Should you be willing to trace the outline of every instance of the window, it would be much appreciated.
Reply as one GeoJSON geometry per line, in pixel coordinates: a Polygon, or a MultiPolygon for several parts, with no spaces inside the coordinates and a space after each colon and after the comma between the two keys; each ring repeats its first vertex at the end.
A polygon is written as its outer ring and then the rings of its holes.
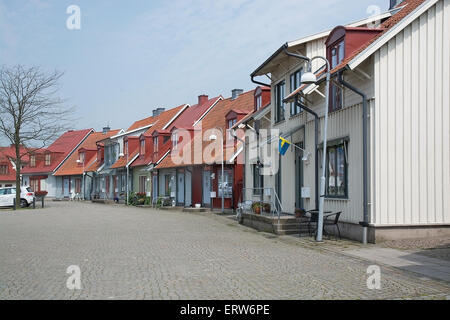
{"type": "Polygon", "coordinates": [[[218,197],[222,197],[222,192],[224,192],[224,198],[232,198],[233,192],[233,175],[232,171],[224,171],[224,176],[223,187],[222,184],[222,173],[223,172],[219,171],[218,178],[219,178],[218,183],[218,197]]]}
{"type": "Polygon", "coordinates": [[[48,153],[46,154],[45,155],[45,166],[50,166],[51,162],[51,155],[52,154],[48,153]]]}
{"type": "Polygon", "coordinates": [[[127,155],[128,153],[128,141],[125,141],[124,144],[124,155],[127,155]]]}
{"type": "Polygon", "coordinates": [[[165,175],[165,195],[170,197],[171,195],[171,186],[170,184],[171,180],[171,176],[169,175],[165,175]]]}
{"type": "Polygon", "coordinates": [[[30,178],[30,186],[34,193],[35,192],[41,191],[40,186],[40,181],[41,180],[37,179],[30,178]]]}
{"type": "Polygon", "coordinates": [[[75,178],[75,193],[80,194],[81,192],[81,179],[77,178],[76,180],[75,178]]]}
{"type": "Polygon", "coordinates": [[[84,165],[85,161],[85,154],[86,153],[82,152],[80,153],[79,154],[79,165],[84,165]]]}
{"type": "Polygon", "coordinates": [[[176,150],[178,145],[178,133],[173,133],[172,137],[173,149],[176,150]]]}
{"type": "Polygon", "coordinates": [[[327,159],[326,196],[330,198],[348,198],[348,180],[347,155],[347,143],[343,143],[337,145],[331,146],[327,148],[327,159]]]}
{"type": "Polygon", "coordinates": [[[154,152],[158,152],[158,137],[155,137],[153,138],[154,152]]]}
{"type": "Polygon", "coordinates": [[[170,140],[170,136],[164,136],[163,140],[163,144],[165,144],[170,140]]]}
{"type": "Polygon", "coordinates": [[[110,177],[108,176],[106,176],[105,181],[105,191],[108,195],[110,191],[110,177]]]}
{"type": "Polygon", "coordinates": [[[253,187],[254,189],[253,194],[256,195],[262,195],[263,193],[262,187],[263,188],[264,187],[263,182],[263,178],[264,178],[260,171],[261,169],[259,165],[255,164],[253,166],[253,187]]]}
{"type": "Polygon", "coordinates": [[[121,191],[124,192],[125,192],[126,188],[126,175],[122,175],[121,180],[121,191]]]}
{"type": "MultiPolygon", "coordinates": [[[[13,185],[11,184],[6,184],[5,187],[13,187],[13,185]]],[[[27,188],[27,190],[28,192],[32,192],[28,190],[29,189],[31,188],[27,188]]],[[[13,190],[14,190],[14,189],[13,188],[13,190]]],[[[15,194],[15,191],[14,192],[15,194]]]]}
{"type": "Polygon", "coordinates": [[[232,120],[228,120],[227,126],[228,132],[228,139],[230,140],[234,139],[234,137],[232,133],[232,129],[231,128],[237,123],[237,119],[230,119],[232,120]]]}
{"type": "Polygon", "coordinates": [[[140,176],[139,179],[139,193],[146,193],[147,191],[147,177],[145,176],[140,176]]]}
{"type": "Polygon", "coordinates": [[[145,155],[145,141],[144,139],[140,141],[140,155],[145,155]]]}
{"type": "Polygon", "coordinates": [[[256,111],[259,110],[262,106],[262,95],[258,95],[257,97],[256,95],[256,111]]]}
{"type": "Polygon", "coordinates": [[[36,159],[34,155],[33,154],[30,158],[30,165],[31,167],[35,167],[36,165],[36,159]]]}
{"type": "Polygon", "coordinates": [[[285,106],[283,101],[285,96],[285,81],[283,81],[276,85],[276,106],[275,104],[276,110],[275,114],[276,116],[276,122],[279,122],[285,120],[285,106]]]}
{"type": "Polygon", "coordinates": [[[0,165],[0,175],[7,175],[8,173],[8,166],[6,165],[2,165],[4,164],[0,165]]]}
{"type": "MultiPolygon", "coordinates": [[[[332,69],[339,65],[344,59],[345,55],[345,42],[342,40],[333,45],[329,46],[328,51],[329,59],[330,57],[331,69],[332,69]]],[[[329,111],[331,112],[339,110],[342,108],[342,100],[343,102],[342,93],[342,89],[338,86],[332,82],[330,85],[330,100],[329,111]]]]}
{"type": "MultiPolygon", "coordinates": [[[[301,84],[301,77],[303,73],[303,69],[299,69],[299,70],[292,74],[291,73],[290,80],[290,91],[291,93],[295,91],[301,84]]],[[[297,106],[293,101],[290,105],[290,112],[291,116],[299,114],[301,112],[301,108],[297,106]]]]}

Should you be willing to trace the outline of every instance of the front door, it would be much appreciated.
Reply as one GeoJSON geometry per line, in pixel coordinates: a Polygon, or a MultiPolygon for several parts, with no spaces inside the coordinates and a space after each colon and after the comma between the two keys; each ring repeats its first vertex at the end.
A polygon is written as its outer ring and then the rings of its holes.
{"type": "Polygon", "coordinates": [[[177,201],[179,205],[184,205],[185,199],[185,177],[184,173],[178,173],[178,177],[177,197],[177,201]]]}
{"type": "MultiPolygon", "coordinates": [[[[303,158],[304,152],[296,147],[295,156],[295,207],[298,208],[304,208],[304,204],[302,196],[303,180],[303,158]]],[[[298,147],[303,149],[303,142],[301,142],[295,145],[299,146],[298,147]]]]}
{"type": "Polygon", "coordinates": [[[65,197],[69,197],[70,195],[70,182],[69,178],[63,178],[63,196],[65,197]]]}
{"type": "Polygon", "coordinates": [[[186,170],[185,177],[185,206],[188,207],[192,206],[192,174],[190,171],[186,170]]]}
{"type": "Polygon", "coordinates": [[[203,184],[202,182],[203,188],[203,205],[205,206],[209,206],[211,203],[211,172],[209,171],[203,171],[203,184]]]}
{"type": "Polygon", "coordinates": [[[152,189],[153,193],[153,199],[154,203],[156,203],[156,199],[158,199],[158,177],[157,175],[153,175],[152,189]]]}

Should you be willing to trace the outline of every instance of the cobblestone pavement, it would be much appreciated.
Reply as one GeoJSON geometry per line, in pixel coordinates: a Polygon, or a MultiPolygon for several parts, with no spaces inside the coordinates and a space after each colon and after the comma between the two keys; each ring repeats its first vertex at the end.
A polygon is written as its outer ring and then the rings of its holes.
{"type": "Polygon", "coordinates": [[[239,225],[230,219],[209,214],[192,214],[86,203],[55,203],[44,209],[20,211],[0,211],[0,299],[412,299],[450,299],[450,289],[448,284],[418,277],[406,272],[391,268],[382,267],[381,290],[368,290],[367,285],[367,268],[372,263],[328,250],[306,241],[292,241],[287,237],[275,237],[259,233],[239,225]],[[68,290],[65,284],[69,276],[66,271],[70,265],[78,265],[81,269],[81,290],[68,290]]]}

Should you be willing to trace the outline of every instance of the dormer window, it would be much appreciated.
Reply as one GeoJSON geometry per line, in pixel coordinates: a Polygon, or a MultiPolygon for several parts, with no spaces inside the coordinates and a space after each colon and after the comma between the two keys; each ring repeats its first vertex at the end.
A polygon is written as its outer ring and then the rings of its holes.
{"type": "Polygon", "coordinates": [[[84,152],[80,152],[79,155],[79,164],[82,165],[85,163],[85,154],[84,152]]]}
{"type": "Polygon", "coordinates": [[[128,141],[125,141],[124,144],[124,155],[127,155],[128,153],[128,141]]]}
{"type": "Polygon", "coordinates": [[[158,137],[154,137],[153,139],[154,151],[156,154],[158,151],[158,137]]]}
{"type": "Polygon", "coordinates": [[[145,139],[142,139],[140,142],[140,155],[145,155],[145,139]]]}
{"type": "Polygon", "coordinates": [[[234,137],[232,133],[232,127],[237,123],[237,119],[236,118],[228,120],[227,127],[228,135],[228,139],[230,140],[234,139],[234,137]]]}
{"type": "Polygon", "coordinates": [[[256,110],[257,112],[260,108],[261,110],[262,104],[262,95],[258,95],[257,97],[256,95],[256,100],[255,104],[256,110]]]}
{"type": "Polygon", "coordinates": [[[45,155],[45,166],[50,166],[51,162],[51,155],[52,154],[48,153],[46,154],[45,155]]]}
{"type": "Polygon", "coordinates": [[[30,156],[30,165],[31,167],[35,167],[36,165],[36,159],[35,155],[31,155],[33,156],[30,156]]]}
{"type": "Polygon", "coordinates": [[[4,164],[1,164],[0,167],[0,175],[7,175],[8,173],[8,165],[4,164]]]}
{"type": "MultiPolygon", "coordinates": [[[[345,39],[341,39],[333,44],[328,46],[327,50],[328,57],[331,65],[331,69],[333,69],[339,65],[343,61],[345,57],[345,39]]],[[[342,109],[343,101],[343,93],[341,87],[337,86],[333,81],[330,85],[330,94],[329,111],[331,112],[336,111],[342,109]]]]}
{"type": "Polygon", "coordinates": [[[172,135],[172,142],[173,150],[177,150],[178,143],[179,137],[178,138],[178,133],[174,132],[172,135]]]}

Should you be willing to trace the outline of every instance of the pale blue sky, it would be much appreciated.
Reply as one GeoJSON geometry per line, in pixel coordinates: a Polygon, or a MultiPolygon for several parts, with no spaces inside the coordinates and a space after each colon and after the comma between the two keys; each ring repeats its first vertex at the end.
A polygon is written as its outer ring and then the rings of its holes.
{"type": "Polygon", "coordinates": [[[47,70],[57,69],[65,72],[60,93],[62,97],[69,99],[69,104],[77,107],[78,122],[73,126],[77,129],[92,128],[99,129],[108,122],[113,128],[127,128],[134,121],[151,115],[151,111],[157,107],[171,108],[184,103],[194,104],[199,94],[230,96],[232,88],[252,89],[256,86],[250,82],[249,74],[285,42],[325,30],[332,27],[368,17],[367,8],[371,5],[377,5],[384,11],[388,8],[389,0],[177,0],[166,1],[146,0],[52,0],[0,0],[0,64],[38,65],[47,70]],[[77,4],[81,9],[81,31],[71,31],[66,28],[67,6],[77,4]]]}

